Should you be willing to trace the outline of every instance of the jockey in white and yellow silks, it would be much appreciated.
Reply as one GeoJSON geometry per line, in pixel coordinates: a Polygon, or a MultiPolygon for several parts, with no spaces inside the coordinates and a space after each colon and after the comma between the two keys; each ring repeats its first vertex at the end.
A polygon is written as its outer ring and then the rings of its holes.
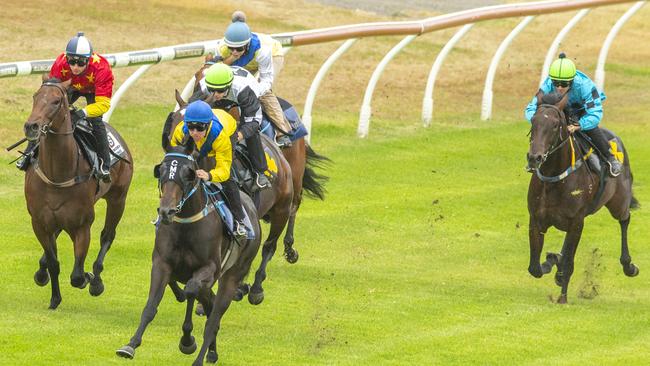
{"type": "Polygon", "coordinates": [[[283,132],[291,132],[291,127],[272,89],[274,81],[285,63],[281,43],[268,35],[260,33],[253,33],[245,21],[245,15],[240,11],[233,13],[232,22],[226,30],[223,41],[219,49],[219,53],[225,64],[244,68],[253,74],[259,73],[258,78],[260,89],[260,101],[262,108],[276,128],[277,136],[277,142],[280,147],[291,147],[291,140],[283,132]]]}
{"type": "Polygon", "coordinates": [[[183,121],[176,126],[170,141],[171,146],[177,146],[182,144],[188,136],[194,140],[200,158],[211,157],[215,158],[215,167],[208,172],[200,169],[196,171],[196,176],[204,180],[221,183],[230,204],[230,208],[235,219],[234,235],[239,238],[246,237],[247,233],[245,227],[244,220],[245,216],[239,195],[239,190],[234,182],[230,178],[233,153],[231,138],[236,129],[236,122],[233,117],[223,110],[212,110],[208,104],[199,100],[189,104],[186,109],[183,121]]]}

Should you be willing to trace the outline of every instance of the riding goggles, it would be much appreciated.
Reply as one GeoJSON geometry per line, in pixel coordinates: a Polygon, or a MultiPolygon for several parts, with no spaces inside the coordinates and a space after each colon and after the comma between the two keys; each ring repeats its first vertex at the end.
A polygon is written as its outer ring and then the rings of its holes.
{"type": "Polygon", "coordinates": [[[565,88],[570,86],[572,82],[572,81],[553,80],[552,80],[552,82],[553,86],[557,87],[561,87],[565,88]]]}
{"type": "Polygon", "coordinates": [[[66,56],[67,61],[69,65],[77,65],[81,67],[86,66],[88,62],[88,60],[87,58],[71,56],[66,56]]]}
{"type": "Polygon", "coordinates": [[[246,46],[236,47],[232,47],[228,46],[228,49],[231,51],[243,52],[245,50],[246,46]]]}
{"type": "Polygon", "coordinates": [[[214,92],[221,94],[227,93],[230,88],[230,86],[223,88],[215,88],[207,87],[207,89],[209,92],[216,93],[214,92]]]}
{"type": "Polygon", "coordinates": [[[199,122],[187,122],[186,125],[189,131],[190,130],[195,130],[199,132],[202,132],[206,130],[208,126],[208,124],[199,122]]]}

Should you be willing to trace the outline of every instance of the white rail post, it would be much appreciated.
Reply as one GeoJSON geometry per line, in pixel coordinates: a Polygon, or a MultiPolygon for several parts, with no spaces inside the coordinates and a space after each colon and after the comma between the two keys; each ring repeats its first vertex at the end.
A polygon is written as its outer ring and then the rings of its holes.
{"type": "Polygon", "coordinates": [[[487,74],[483,94],[481,113],[481,120],[487,120],[491,118],[493,101],[493,87],[494,79],[498,65],[503,55],[513,40],[536,16],[527,16],[517,25],[501,43],[491,61],[487,74]]]}
{"type": "Polygon", "coordinates": [[[371,106],[372,96],[377,83],[386,66],[394,57],[398,53],[407,45],[417,37],[417,35],[408,35],[387,53],[375,69],[367,86],[361,108],[357,133],[360,138],[364,138],[367,137],[369,128],[371,112],[371,106]]]}
{"type": "Polygon", "coordinates": [[[605,71],[604,69],[609,49],[615,38],[622,27],[645,3],[645,1],[639,1],[624,13],[624,15],[619,18],[608,34],[600,51],[595,74],[595,83],[601,91],[604,87],[605,71]]]}
{"type": "Polygon", "coordinates": [[[471,28],[475,23],[471,23],[465,25],[456,32],[445,45],[435,60],[430,71],[425,90],[422,107],[422,118],[424,127],[428,127],[430,124],[432,119],[433,105],[434,101],[433,98],[433,94],[436,78],[444,60],[455,45],[471,28]]]}
{"type": "Polygon", "coordinates": [[[133,84],[150,68],[155,64],[147,64],[138,68],[133,74],[129,76],[116,92],[111,99],[111,105],[109,109],[103,116],[103,120],[108,123],[113,113],[120,101],[123,95],[130,87],[133,84]]]}
{"type": "Polygon", "coordinates": [[[541,72],[541,76],[539,84],[541,86],[548,75],[548,71],[552,62],[556,57],[559,46],[562,41],[565,37],[570,31],[591,9],[582,9],[568,22],[558,34],[554,40],[551,44],[547,53],[543,67],[541,72]]]}
{"type": "Polygon", "coordinates": [[[332,53],[323,64],[316,75],[312,82],[307,95],[302,117],[302,121],[308,133],[308,134],[305,138],[308,143],[310,142],[312,119],[311,112],[312,114],[312,107],[320,84],[331,67],[341,56],[344,53],[357,41],[357,38],[347,39],[333,54],[332,53]]]}

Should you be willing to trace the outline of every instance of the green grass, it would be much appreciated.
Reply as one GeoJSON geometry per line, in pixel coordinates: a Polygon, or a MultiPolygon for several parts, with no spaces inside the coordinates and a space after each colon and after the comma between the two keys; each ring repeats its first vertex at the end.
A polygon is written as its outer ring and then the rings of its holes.
{"type": "MultiPolygon", "coordinates": [[[[500,364],[600,364],[641,363],[650,356],[647,347],[649,280],[644,274],[649,262],[643,232],[649,217],[644,210],[635,211],[630,230],[630,247],[642,274],[634,279],[625,278],[619,264],[618,224],[603,211],[588,219],[569,293],[569,306],[559,306],[549,300],[560,293],[550,276],[538,281],[527,274],[528,257],[526,193],[529,176],[523,170],[527,124],[513,121],[478,122],[473,115],[462,116],[464,126],[450,121],[425,130],[413,121],[374,120],[368,140],[354,138],[356,115],[341,115],[337,121],[314,127],[314,148],[336,162],[325,173],[331,177],[325,202],[306,200],[299,214],[295,242],[301,256],[298,263],[290,266],[279,255],[271,262],[264,303],[256,307],[245,302],[232,305],[223,321],[218,344],[221,364],[309,365],[500,364]],[[600,294],[590,300],[577,296],[586,271],[593,272],[600,294]],[[602,256],[591,256],[596,247],[602,256]]],[[[113,121],[134,151],[136,170],[124,218],[105,264],[106,292],[97,299],[68,285],[73,260],[70,239],[59,240],[63,302],[55,312],[47,310],[51,290],[37,287],[32,279],[41,250],[33,235],[21,190],[23,176],[6,164],[0,170],[4,183],[0,223],[5,228],[0,263],[3,285],[0,351],[4,354],[0,364],[122,365],[127,362],[114,356],[114,350],[127,343],[135,330],[147,295],[154,231],[148,221],[154,217],[158,191],[150,169],[161,157],[156,137],[168,107],[147,106],[117,110],[113,121]]],[[[169,290],[136,353],[136,364],[189,364],[193,358],[178,352],[184,306],[175,302],[169,290]]],[[[648,181],[648,148],[636,125],[616,125],[627,145],[635,173],[636,195],[642,203],[650,201],[643,182],[648,181]]],[[[105,207],[99,204],[87,269],[94,259],[105,207]]],[[[559,250],[562,234],[552,229],[547,236],[547,250],[559,250]]],[[[204,319],[197,318],[194,335],[200,340],[204,319]]]]}

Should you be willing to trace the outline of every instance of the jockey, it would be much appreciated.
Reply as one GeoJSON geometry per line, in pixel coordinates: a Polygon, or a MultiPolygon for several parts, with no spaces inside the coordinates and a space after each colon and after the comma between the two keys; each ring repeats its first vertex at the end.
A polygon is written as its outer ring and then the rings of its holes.
{"type": "Polygon", "coordinates": [[[276,96],[272,90],[274,79],[280,72],[283,67],[284,61],[281,43],[268,35],[259,33],[252,33],[249,27],[245,22],[245,13],[236,10],[232,17],[232,23],[227,27],[224,37],[224,43],[219,49],[219,53],[225,64],[242,67],[254,74],[259,72],[260,94],[259,100],[264,111],[277,128],[277,144],[281,147],[291,147],[291,140],[284,133],[291,131],[291,127],[285,116],[276,96]]]}
{"type": "Polygon", "coordinates": [[[224,105],[230,105],[234,103],[240,107],[240,121],[237,133],[233,138],[233,146],[240,140],[245,139],[252,165],[256,172],[256,185],[260,190],[271,186],[270,182],[264,173],[268,170],[265,153],[262,145],[259,131],[262,118],[262,112],[259,100],[259,83],[247,70],[237,67],[233,68],[223,63],[216,63],[206,70],[204,78],[199,82],[200,88],[190,99],[191,101],[199,99],[204,100],[212,96],[214,100],[214,107],[224,109],[224,105]]]}
{"type": "MultiPolygon", "coordinates": [[[[577,131],[582,131],[589,136],[593,143],[603,156],[608,160],[610,176],[616,177],[621,173],[622,165],[614,156],[610,150],[609,144],[605,136],[598,126],[602,118],[603,112],[602,103],[606,98],[604,92],[598,90],[593,81],[585,74],[577,70],[575,65],[564,53],[560,53],[559,58],[551,64],[548,77],[542,84],[538,93],[546,94],[556,91],[563,95],[569,93],[567,105],[569,109],[567,114],[570,124],[568,128],[570,133],[577,131]]],[[[525,109],[525,117],[530,122],[537,109],[537,96],[535,96],[525,109]]]]}
{"type": "MultiPolygon", "coordinates": [[[[72,93],[68,92],[70,105],[82,96],[86,99],[86,108],[72,111],[73,124],[82,119],[87,119],[92,126],[93,134],[96,140],[96,145],[99,162],[99,178],[106,182],[110,182],[110,160],[109,145],[105,126],[101,116],[109,110],[112,96],[114,78],[110,65],[106,59],[93,51],[90,41],[85,37],[83,32],[78,32],[77,36],[73,37],[68,43],[64,53],[58,56],[51,68],[48,78],[55,78],[61,81],[71,80],[71,87],[72,93]]],[[[29,160],[26,156],[31,155],[34,146],[28,146],[24,160],[20,160],[17,164],[20,169],[26,170],[29,160]]]]}
{"type": "Polygon", "coordinates": [[[235,221],[234,235],[238,238],[243,238],[247,235],[244,222],[245,215],[242,206],[237,186],[230,178],[230,172],[232,160],[232,149],[230,138],[236,128],[236,123],[232,117],[225,112],[220,113],[221,118],[217,118],[208,104],[202,101],[196,101],[189,104],[186,109],[183,121],[177,125],[170,141],[171,146],[177,146],[183,144],[188,135],[194,140],[200,158],[207,157],[213,157],[216,163],[214,168],[208,172],[201,169],[196,171],[197,177],[206,181],[217,182],[221,183],[230,205],[235,221]]]}

